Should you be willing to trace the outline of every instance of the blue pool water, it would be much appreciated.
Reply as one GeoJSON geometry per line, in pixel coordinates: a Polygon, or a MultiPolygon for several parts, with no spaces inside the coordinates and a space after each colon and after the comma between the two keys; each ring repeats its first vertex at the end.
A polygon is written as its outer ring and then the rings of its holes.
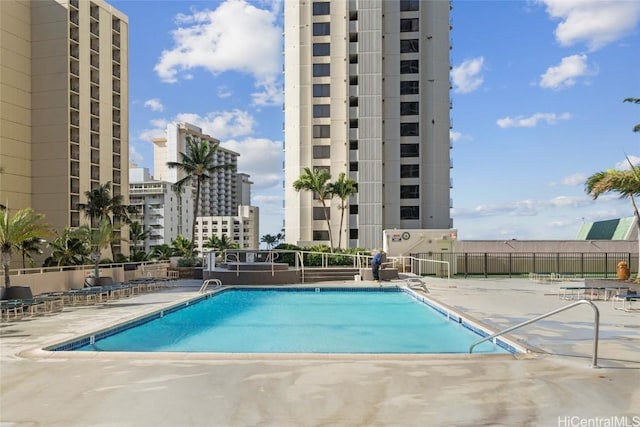
{"type": "MultiPolygon", "coordinates": [[[[81,351],[189,352],[276,353],[467,353],[470,344],[479,338],[477,334],[455,322],[404,292],[348,291],[257,290],[237,289],[225,291],[155,319],[96,340],[92,343],[75,348],[81,351]]],[[[502,353],[507,352],[491,343],[482,343],[473,352],[502,353]]]]}

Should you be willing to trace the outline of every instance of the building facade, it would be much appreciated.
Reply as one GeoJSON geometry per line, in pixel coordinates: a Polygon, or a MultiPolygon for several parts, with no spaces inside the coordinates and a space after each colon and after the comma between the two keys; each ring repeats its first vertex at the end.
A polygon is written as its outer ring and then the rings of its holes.
{"type": "MultiPolygon", "coordinates": [[[[214,165],[232,165],[231,169],[220,169],[208,180],[204,182],[201,191],[201,199],[198,213],[202,216],[213,216],[236,215],[238,203],[237,172],[237,161],[239,154],[219,146],[216,154],[214,165]]],[[[174,183],[184,178],[184,173],[178,169],[168,167],[167,162],[182,162],[180,154],[186,152],[187,136],[208,141],[214,144],[220,144],[219,140],[203,133],[202,129],[194,125],[182,122],[184,123],[169,123],[166,128],[165,137],[153,138],[154,148],[154,179],[174,183]]]]}
{"type": "MultiPolygon", "coordinates": [[[[0,141],[0,201],[12,210],[30,207],[45,215],[47,222],[60,232],[67,226],[76,227],[88,221],[77,205],[86,201],[85,192],[111,181],[113,195],[121,194],[126,204],[128,199],[128,17],[101,0],[42,0],[34,1],[2,0],[0,4],[0,108],[1,114],[0,141]]],[[[115,251],[129,252],[126,242],[117,241],[115,251]]],[[[114,234],[121,235],[118,227],[114,234]]]]}
{"type": "MultiPolygon", "coordinates": [[[[450,4],[446,1],[396,0],[355,1],[288,1],[284,3],[285,139],[285,235],[288,243],[307,244],[329,243],[329,232],[324,216],[319,214],[320,205],[310,192],[296,192],[292,186],[306,168],[329,170],[333,181],[342,171],[357,182],[358,192],[350,198],[339,244],[343,247],[382,247],[383,229],[447,229],[452,228],[450,190],[450,100],[449,96],[450,4]]],[[[329,209],[335,247],[341,222],[340,200],[333,199],[329,209]]]]}
{"type": "Polygon", "coordinates": [[[237,215],[231,216],[222,216],[198,217],[196,225],[195,242],[194,246],[201,255],[205,249],[204,245],[209,239],[214,236],[221,240],[225,236],[230,240],[238,244],[239,249],[259,249],[259,207],[242,205],[238,207],[237,215]]]}
{"type": "MultiPolygon", "coordinates": [[[[194,185],[185,185],[180,194],[175,193],[174,184],[185,177],[184,173],[177,169],[168,167],[166,162],[182,162],[181,153],[186,152],[188,136],[197,138],[219,144],[218,140],[204,133],[200,127],[187,123],[169,123],[164,137],[154,138],[154,175],[150,175],[148,169],[135,167],[130,168],[131,181],[130,186],[131,204],[138,208],[140,215],[136,218],[151,235],[145,245],[145,251],[150,252],[154,246],[171,243],[178,235],[191,239],[195,200],[196,201],[194,185]]],[[[194,247],[201,253],[205,242],[214,235],[219,238],[224,236],[238,244],[240,248],[257,249],[259,245],[259,208],[250,205],[252,183],[248,174],[236,172],[239,154],[221,147],[216,151],[215,165],[232,165],[231,169],[221,169],[202,185],[199,210],[195,226],[195,236],[194,247]]]]}
{"type": "MultiPolygon", "coordinates": [[[[179,235],[185,235],[183,229],[187,218],[191,221],[189,212],[193,212],[193,199],[189,197],[179,198],[173,188],[173,183],[153,180],[147,168],[136,168],[130,168],[130,182],[129,186],[130,204],[138,209],[138,215],[132,216],[132,220],[140,223],[145,231],[149,232],[149,237],[142,242],[135,242],[140,250],[150,253],[155,246],[171,243],[179,235]]],[[[185,236],[190,236],[190,228],[185,236]]],[[[183,188],[183,195],[187,192],[183,188]]]]}

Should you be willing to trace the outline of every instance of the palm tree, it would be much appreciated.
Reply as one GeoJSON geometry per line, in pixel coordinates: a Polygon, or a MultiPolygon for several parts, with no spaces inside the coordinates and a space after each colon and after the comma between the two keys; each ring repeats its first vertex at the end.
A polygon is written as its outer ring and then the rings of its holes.
{"type": "Polygon", "coordinates": [[[357,192],[357,182],[351,178],[347,178],[344,172],[341,172],[336,182],[329,184],[329,190],[332,196],[337,196],[341,202],[340,207],[341,213],[339,233],[338,248],[341,248],[341,237],[343,226],[344,215],[347,203],[349,197],[357,192]]]}
{"type": "Polygon", "coordinates": [[[235,242],[226,235],[224,235],[220,238],[214,235],[213,235],[204,243],[203,247],[211,248],[216,250],[216,256],[221,255],[225,250],[230,249],[238,249],[239,247],[238,243],[235,242]]]}
{"type": "MultiPolygon", "coordinates": [[[[629,198],[631,202],[636,220],[636,226],[640,236],[640,214],[634,197],[640,196],[640,172],[638,166],[631,165],[631,170],[616,170],[612,169],[605,171],[598,172],[588,177],[585,186],[585,191],[596,200],[600,194],[611,192],[619,193],[620,198],[629,198]]],[[[639,241],[639,254],[640,252],[640,239],[639,241]]]]}
{"type": "Polygon", "coordinates": [[[178,235],[174,241],[173,239],[171,245],[174,249],[174,253],[176,256],[189,257],[194,254],[193,242],[188,240],[183,235],[178,235]]]}
{"type": "Polygon", "coordinates": [[[195,183],[196,191],[192,228],[191,242],[195,242],[195,226],[199,211],[201,187],[203,183],[211,178],[213,174],[221,170],[233,170],[236,165],[228,164],[217,164],[216,157],[216,153],[219,148],[219,143],[198,138],[187,135],[186,140],[186,153],[180,152],[181,162],[167,162],[168,168],[176,168],[184,173],[185,177],[181,179],[174,184],[174,189],[179,193],[185,185],[195,183]]]}
{"type": "Polygon", "coordinates": [[[267,244],[267,249],[271,249],[277,242],[278,241],[277,236],[269,235],[271,234],[267,234],[263,236],[262,235],[261,242],[267,244]]]}
{"type": "Polygon", "coordinates": [[[167,244],[161,244],[153,247],[151,254],[151,257],[160,260],[169,260],[170,257],[174,256],[175,252],[174,248],[167,244]]]}
{"type": "Polygon", "coordinates": [[[293,183],[293,186],[296,191],[306,190],[312,192],[319,200],[322,206],[325,219],[327,223],[330,243],[330,248],[333,252],[333,244],[331,226],[326,204],[326,200],[331,197],[328,180],[330,180],[331,176],[328,170],[322,168],[311,170],[310,168],[306,167],[303,174],[293,183]]]}
{"type": "Polygon", "coordinates": [[[137,253],[140,252],[138,246],[138,242],[142,241],[144,246],[145,241],[149,238],[151,234],[151,230],[143,228],[145,227],[137,221],[130,222],[129,235],[130,240],[132,243],[132,257],[136,257],[137,253]]]}
{"type": "Polygon", "coordinates": [[[99,279],[99,264],[102,251],[103,250],[110,246],[113,241],[121,240],[122,239],[113,236],[113,227],[107,219],[102,219],[97,229],[93,229],[87,225],[80,226],[77,230],[78,235],[90,249],[90,255],[94,265],[94,277],[99,279]]]}
{"type": "Polygon", "coordinates": [[[45,266],[58,266],[83,265],[90,254],[90,250],[80,236],[81,233],[66,226],[61,236],[56,237],[53,241],[49,242],[48,246],[52,251],[50,256],[44,262],[45,266]]]}
{"type": "MultiPolygon", "coordinates": [[[[131,224],[131,215],[137,213],[137,209],[133,206],[123,204],[123,196],[120,194],[111,196],[111,183],[110,181],[84,193],[88,203],[78,203],[78,209],[84,211],[85,215],[92,220],[92,226],[97,223],[106,220],[114,227],[122,223],[127,224],[131,224]]],[[[115,237],[109,245],[112,253],[112,257],[116,257],[112,243],[121,240],[115,237]]]]}
{"type": "Polygon", "coordinates": [[[26,208],[16,212],[12,217],[7,209],[0,209],[0,246],[2,257],[2,262],[4,273],[4,284],[6,288],[10,287],[10,280],[9,271],[12,252],[17,249],[22,242],[37,237],[38,239],[52,234],[51,227],[43,221],[45,215],[34,212],[31,208],[26,208]]]}
{"type": "Polygon", "coordinates": [[[21,242],[18,246],[18,248],[21,253],[22,257],[22,268],[25,269],[26,267],[26,260],[28,259],[32,267],[34,264],[34,260],[31,254],[41,254],[43,253],[40,246],[43,241],[40,237],[33,237],[21,242]]]}

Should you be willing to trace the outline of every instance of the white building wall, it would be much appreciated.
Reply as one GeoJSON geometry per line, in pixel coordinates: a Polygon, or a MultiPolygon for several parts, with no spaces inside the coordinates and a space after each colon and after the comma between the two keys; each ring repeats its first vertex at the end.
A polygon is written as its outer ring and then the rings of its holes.
{"type": "MultiPolygon", "coordinates": [[[[445,229],[453,226],[450,215],[449,66],[449,1],[418,1],[418,10],[400,10],[402,2],[378,0],[330,2],[330,14],[313,14],[314,2],[285,1],[284,47],[285,83],[285,235],[288,243],[307,244],[329,243],[328,239],[319,241],[315,237],[328,228],[323,220],[313,220],[313,208],[321,205],[307,192],[296,193],[292,186],[306,168],[329,167],[334,181],[342,171],[358,182],[358,193],[349,201],[355,212],[349,215],[343,230],[341,246],[381,247],[383,228],[419,229],[445,229]],[[400,94],[400,81],[417,81],[420,93],[400,94]],[[419,102],[419,113],[410,116],[401,114],[401,102],[419,102]],[[330,124],[330,139],[326,142],[314,134],[314,125],[330,124]],[[330,85],[330,99],[313,95],[313,84],[330,85]],[[401,52],[401,42],[408,39],[418,39],[418,52],[401,52]],[[314,117],[314,106],[330,103],[330,118],[314,117]],[[330,43],[330,56],[314,55],[314,43],[330,43]],[[330,158],[314,157],[314,146],[330,144],[330,158]],[[330,76],[313,76],[314,64],[330,64],[330,76]],[[313,35],[314,24],[330,23],[330,35],[313,35]],[[401,135],[401,124],[418,123],[416,135],[401,135]],[[419,167],[419,175],[414,177],[400,176],[404,166],[415,165],[419,167]],[[417,61],[419,68],[409,74],[401,69],[401,61],[417,61]],[[402,19],[417,20],[419,28],[401,31],[402,19]],[[401,155],[405,144],[419,147],[416,157],[401,155]],[[420,186],[417,198],[407,197],[407,186],[420,186]]],[[[338,246],[340,212],[335,199],[330,206],[334,246],[338,246]]]]}

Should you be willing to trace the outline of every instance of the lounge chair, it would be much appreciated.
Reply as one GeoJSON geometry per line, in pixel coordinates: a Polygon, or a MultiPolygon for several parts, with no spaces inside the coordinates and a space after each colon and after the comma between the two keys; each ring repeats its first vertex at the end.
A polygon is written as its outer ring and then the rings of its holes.
{"type": "Polygon", "coordinates": [[[634,290],[627,290],[626,292],[620,293],[616,295],[612,298],[612,304],[614,309],[625,311],[637,310],[634,306],[634,302],[640,302],[640,295],[634,290]]]}

